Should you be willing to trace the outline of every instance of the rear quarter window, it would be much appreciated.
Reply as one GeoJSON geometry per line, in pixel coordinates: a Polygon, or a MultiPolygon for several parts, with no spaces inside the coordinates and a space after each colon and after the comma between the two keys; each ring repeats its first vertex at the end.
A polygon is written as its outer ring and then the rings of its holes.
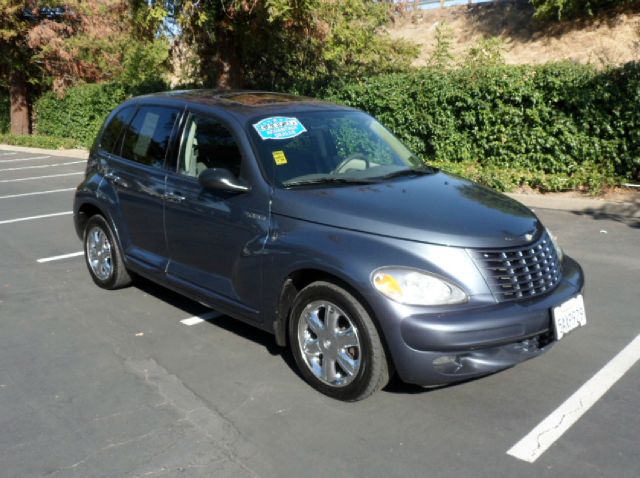
{"type": "Polygon", "coordinates": [[[174,125],[180,113],[180,109],[157,106],[141,106],[126,130],[123,142],[121,156],[129,160],[159,168],[163,166],[166,154],[171,140],[171,136],[174,125]]]}
{"type": "Polygon", "coordinates": [[[131,119],[136,108],[132,106],[130,107],[126,107],[120,110],[117,114],[113,116],[108,124],[104,129],[100,140],[99,147],[105,151],[114,154],[118,154],[119,146],[119,139],[123,128],[127,126],[131,119]]]}

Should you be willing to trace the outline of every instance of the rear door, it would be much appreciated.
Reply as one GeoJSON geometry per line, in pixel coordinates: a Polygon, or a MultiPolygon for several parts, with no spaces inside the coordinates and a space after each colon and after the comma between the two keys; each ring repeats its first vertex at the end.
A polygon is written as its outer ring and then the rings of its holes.
{"type": "Polygon", "coordinates": [[[117,194],[117,205],[116,209],[119,213],[118,223],[121,241],[128,259],[140,268],[152,272],[164,271],[167,261],[167,251],[164,233],[163,213],[166,173],[165,162],[181,112],[180,108],[154,105],[142,105],[137,110],[131,121],[124,130],[119,155],[110,157],[109,167],[105,174],[105,180],[110,181],[117,194]]]}

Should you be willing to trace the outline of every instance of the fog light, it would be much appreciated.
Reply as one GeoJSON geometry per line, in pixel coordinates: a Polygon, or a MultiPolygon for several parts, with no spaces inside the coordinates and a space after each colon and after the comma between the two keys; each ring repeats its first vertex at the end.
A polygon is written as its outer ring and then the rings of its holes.
{"type": "Polygon", "coordinates": [[[436,370],[442,373],[454,373],[463,367],[461,360],[462,356],[456,355],[445,355],[437,357],[433,360],[432,364],[436,370]]]}
{"type": "Polygon", "coordinates": [[[524,340],[514,344],[515,351],[524,354],[526,354],[538,351],[540,348],[539,343],[539,339],[537,336],[532,338],[524,340]]]}

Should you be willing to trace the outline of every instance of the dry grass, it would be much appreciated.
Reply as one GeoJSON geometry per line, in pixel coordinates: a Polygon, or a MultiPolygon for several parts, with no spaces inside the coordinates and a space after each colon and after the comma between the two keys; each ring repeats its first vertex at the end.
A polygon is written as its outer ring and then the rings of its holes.
{"type": "Polygon", "coordinates": [[[434,47],[436,27],[444,23],[452,30],[452,52],[456,58],[462,58],[467,50],[482,38],[500,37],[504,46],[504,57],[507,64],[537,64],[567,60],[598,65],[617,65],[640,58],[640,3],[621,10],[586,20],[556,23],[540,22],[533,19],[533,9],[526,0],[504,0],[491,3],[403,14],[397,17],[395,24],[388,29],[392,37],[406,39],[417,43],[421,48],[420,55],[414,64],[419,67],[425,65],[434,47]]]}

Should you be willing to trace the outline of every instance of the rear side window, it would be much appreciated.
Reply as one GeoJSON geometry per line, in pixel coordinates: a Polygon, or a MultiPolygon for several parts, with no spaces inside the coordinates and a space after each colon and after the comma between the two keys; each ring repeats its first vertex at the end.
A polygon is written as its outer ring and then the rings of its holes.
{"type": "Polygon", "coordinates": [[[157,106],[144,106],[139,108],[130,124],[126,130],[123,142],[121,157],[140,163],[160,168],[163,166],[165,157],[168,149],[174,124],[180,113],[179,109],[157,106]]]}
{"type": "Polygon", "coordinates": [[[136,108],[132,106],[121,109],[110,121],[104,130],[100,142],[100,148],[110,153],[118,154],[117,153],[119,142],[120,134],[122,130],[129,122],[136,108]]]}

